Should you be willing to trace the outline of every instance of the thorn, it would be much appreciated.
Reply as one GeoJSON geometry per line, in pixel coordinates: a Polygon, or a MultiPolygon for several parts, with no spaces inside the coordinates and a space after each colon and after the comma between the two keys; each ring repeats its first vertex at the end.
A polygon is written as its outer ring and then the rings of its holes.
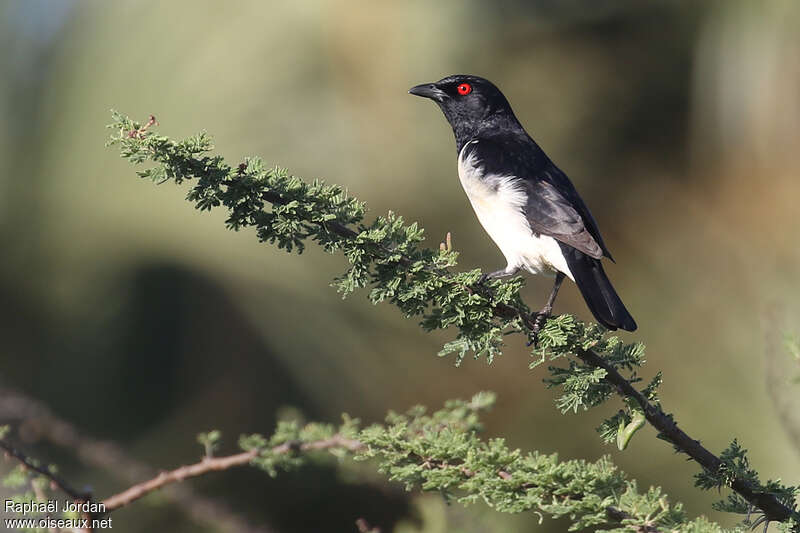
{"type": "Polygon", "coordinates": [[[151,126],[155,125],[159,125],[155,117],[152,113],[149,117],[148,122],[139,128],[130,131],[127,136],[130,138],[142,138],[146,132],[151,126]]]}
{"type": "Polygon", "coordinates": [[[439,247],[441,251],[445,251],[449,252],[453,250],[452,249],[451,232],[447,232],[444,242],[440,242],[440,243],[439,247]]]}

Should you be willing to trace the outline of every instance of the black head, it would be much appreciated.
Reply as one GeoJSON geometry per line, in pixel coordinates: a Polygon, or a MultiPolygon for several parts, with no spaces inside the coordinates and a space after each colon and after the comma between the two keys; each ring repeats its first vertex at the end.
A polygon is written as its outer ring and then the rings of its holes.
{"type": "Polygon", "coordinates": [[[459,146],[469,137],[488,127],[496,126],[500,123],[518,124],[508,101],[499,89],[491,82],[481,77],[469,75],[451,75],[436,82],[417,85],[409,90],[410,94],[432,99],[439,105],[454,131],[459,146]]]}

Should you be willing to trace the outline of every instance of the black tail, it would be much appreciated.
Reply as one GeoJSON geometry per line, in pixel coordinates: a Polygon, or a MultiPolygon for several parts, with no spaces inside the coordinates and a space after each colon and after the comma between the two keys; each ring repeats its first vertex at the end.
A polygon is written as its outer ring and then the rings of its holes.
{"type": "Polygon", "coordinates": [[[636,323],[623,304],[605,273],[600,260],[593,258],[566,244],[559,243],[563,254],[576,283],[590,310],[598,322],[611,330],[615,330],[619,328],[629,331],[633,331],[637,329],[636,323]]]}

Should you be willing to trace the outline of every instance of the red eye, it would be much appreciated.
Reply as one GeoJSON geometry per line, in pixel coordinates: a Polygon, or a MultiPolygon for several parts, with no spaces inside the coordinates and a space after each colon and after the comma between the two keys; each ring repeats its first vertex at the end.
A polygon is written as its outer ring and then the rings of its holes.
{"type": "Polygon", "coordinates": [[[466,83],[463,83],[459,85],[458,84],[457,91],[460,95],[465,95],[469,94],[472,90],[472,88],[470,84],[466,83]]]}

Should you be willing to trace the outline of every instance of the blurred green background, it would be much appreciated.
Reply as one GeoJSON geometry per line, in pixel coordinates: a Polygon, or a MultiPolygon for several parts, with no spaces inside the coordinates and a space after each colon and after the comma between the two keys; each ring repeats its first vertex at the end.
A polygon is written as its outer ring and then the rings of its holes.
{"type": "MultiPolygon", "coordinates": [[[[393,210],[425,226],[432,247],[450,230],[464,269],[501,267],[502,256],[480,227],[457,180],[452,132],[434,104],[406,95],[407,87],[455,73],[475,73],[493,80],[505,91],[522,123],[574,182],[592,210],[618,263],[607,270],[641,328],[624,338],[648,344],[648,376],[663,370],[662,400],[685,430],[716,452],[738,437],[762,476],[800,480],[800,457],[784,414],[797,412],[797,390],[787,384],[781,335],[798,327],[800,90],[800,7],[797,1],[465,1],[131,2],[18,0],[0,4],[0,251],[0,384],[36,398],[91,438],[113,441],[131,459],[163,470],[200,457],[194,434],[218,427],[226,437],[222,451],[233,451],[239,433],[270,432],[278,412],[297,407],[308,419],[336,421],[343,410],[368,422],[418,402],[437,408],[444,400],[488,389],[499,392],[499,403],[487,418],[487,436],[505,436],[513,446],[591,459],[607,454],[644,487],[658,484],[690,511],[732,525],[737,518],[709,510],[719,495],[694,490],[691,477],[698,469],[645,428],[624,453],[601,443],[594,429],[619,401],[596,411],[560,416],[543,384],[545,369],[527,370],[529,354],[519,338],[491,365],[468,359],[460,368],[434,354],[455,332],[426,334],[389,305],[371,306],[361,293],[343,302],[328,283],[346,267],[343,258],[311,249],[298,257],[258,243],[253,233],[226,231],[223,212],[199,213],[183,200],[186,188],[142,182],[113,149],[103,149],[111,107],[142,120],[155,113],[163,133],[177,138],[206,129],[230,163],[255,154],[304,178],[324,177],[368,202],[371,217],[393,210]]],[[[568,523],[495,513],[482,506],[447,506],[437,495],[411,495],[365,468],[318,465],[272,479],[256,471],[224,472],[191,482],[196,497],[210,499],[241,520],[236,529],[280,532],[353,531],[359,516],[386,532],[564,531],[568,523]]],[[[159,494],[114,514],[114,531],[220,531],[222,510],[200,520],[175,498],[159,494]]],[[[25,449],[59,463],[66,477],[104,497],[126,486],[124,480],[29,430],[25,449]]],[[[563,289],[555,310],[590,317],[572,284],[563,289]]],[[[524,294],[538,308],[552,281],[530,278],[524,294]]]]}

